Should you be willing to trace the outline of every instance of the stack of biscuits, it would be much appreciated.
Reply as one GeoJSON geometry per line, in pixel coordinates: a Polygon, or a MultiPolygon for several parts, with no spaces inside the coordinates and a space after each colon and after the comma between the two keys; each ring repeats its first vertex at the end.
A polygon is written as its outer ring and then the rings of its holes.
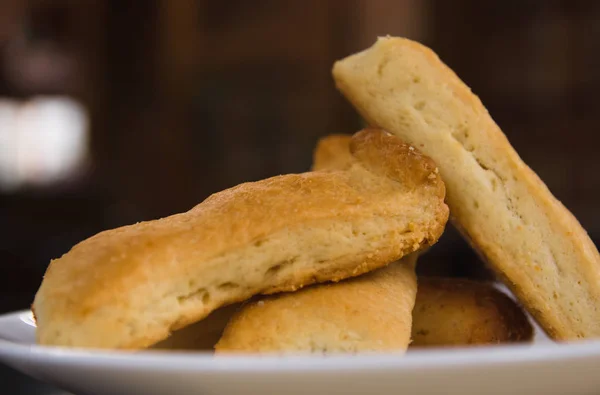
{"type": "Polygon", "coordinates": [[[581,225],[518,155],[475,94],[429,49],[405,38],[380,38],[372,47],[337,62],[332,69],[336,86],[370,126],[352,135],[330,135],[318,141],[311,170],[301,174],[289,174],[240,185],[215,194],[187,212],[102,232],[74,246],[68,253],[51,262],[33,304],[39,345],[111,349],[170,348],[174,332],[191,334],[185,347],[214,349],[217,353],[328,353],[405,352],[408,348],[476,345],[531,341],[533,334],[526,310],[552,339],[560,342],[600,336],[600,255],[581,225]],[[416,277],[418,258],[441,237],[449,218],[518,300],[499,290],[494,284],[465,279],[416,277]]]}

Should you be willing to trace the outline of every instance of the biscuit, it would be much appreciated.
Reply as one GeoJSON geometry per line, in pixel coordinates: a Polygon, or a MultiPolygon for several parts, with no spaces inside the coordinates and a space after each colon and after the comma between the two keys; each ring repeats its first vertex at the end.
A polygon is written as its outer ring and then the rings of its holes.
{"type": "Polygon", "coordinates": [[[533,337],[533,329],[526,315],[516,302],[489,283],[456,278],[425,277],[419,276],[415,307],[412,314],[413,319],[411,347],[481,345],[530,341],[533,337]]]}
{"type": "Polygon", "coordinates": [[[476,95],[428,48],[404,38],[379,38],[373,47],[334,63],[333,74],[337,87],[371,125],[381,127],[417,147],[436,161],[447,188],[447,200],[453,221],[465,237],[490,265],[551,337],[557,340],[600,337],[600,257],[594,244],[574,216],[557,200],[534,172],[523,162],[476,95]]]}
{"type": "Polygon", "coordinates": [[[327,170],[341,170],[349,168],[353,162],[353,157],[350,151],[351,135],[338,134],[334,134],[323,137],[318,141],[313,154],[313,162],[312,171],[327,170]]]}
{"type": "Polygon", "coordinates": [[[413,309],[417,287],[414,265],[417,252],[383,268],[361,276],[337,283],[316,285],[297,292],[280,294],[247,303],[233,315],[215,349],[217,353],[343,353],[393,351],[401,353],[407,350],[411,334],[411,313],[413,309]]]}
{"type": "Polygon", "coordinates": [[[436,241],[443,231],[448,215],[448,208],[444,203],[445,189],[433,162],[396,138],[377,130],[365,130],[354,135],[350,144],[354,162],[348,169],[285,175],[240,185],[213,195],[187,212],[102,232],[78,244],[60,258],[51,262],[32,305],[37,322],[37,343],[45,345],[97,348],[136,349],[150,346],[168,337],[171,332],[202,319],[219,307],[248,299],[254,295],[296,290],[313,283],[338,280],[372,271],[436,241]]]}
{"type": "Polygon", "coordinates": [[[362,276],[334,284],[316,285],[297,292],[258,299],[244,305],[232,316],[215,348],[217,353],[299,353],[396,351],[401,352],[411,347],[486,345],[530,341],[533,337],[533,329],[525,314],[513,300],[489,283],[453,278],[415,277],[413,268],[416,257],[413,253],[399,262],[362,276]]]}

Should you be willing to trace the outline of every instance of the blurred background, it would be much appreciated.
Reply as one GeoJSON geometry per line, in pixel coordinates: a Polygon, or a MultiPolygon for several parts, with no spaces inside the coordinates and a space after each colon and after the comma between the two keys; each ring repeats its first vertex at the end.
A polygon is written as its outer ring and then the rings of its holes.
{"type": "MultiPolygon", "coordinates": [[[[431,46],[481,98],[526,162],[536,171],[560,200],[578,217],[595,241],[600,235],[600,218],[594,205],[600,196],[600,186],[597,132],[600,126],[600,2],[589,0],[453,0],[305,0],[301,1],[117,0],[1,0],[0,5],[0,313],[28,307],[50,260],[61,255],[77,242],[105,229],[187,210],[212,193],[242,182],[308,169],[316,140],[329,133],[352,133],[362,126],[359,118],[333,87],[330,71],[333,61],[371,45],[379,34],[402,35],[431,46]]],[[[484,277],[491,276],[452,228],[422,261],[421,272],[484,277]]],[[[14,393],[59,393],[5,369],[0,371],[0,381],[14,382],[14,393]]]]}

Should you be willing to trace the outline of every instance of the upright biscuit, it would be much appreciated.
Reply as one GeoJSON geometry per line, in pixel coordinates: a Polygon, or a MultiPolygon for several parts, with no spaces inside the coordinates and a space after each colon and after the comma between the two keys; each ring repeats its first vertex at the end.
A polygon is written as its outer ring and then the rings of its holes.
{"type": "Polygon", "coordinates": [[[374,272],[334,284],[323,284],[309,287],[297,292],[280,294],[247,303],[232,317],[215,348],[217,353],[347,353],[388,351],[403,352],[407,349],[411,336],[412,313],[417,287],[414,266],[417,257],[415,253],[374,272]]]}
{"type": "Polygon", "coordinates": [[[397,138],[375,130],[368,130],[355,134],[350,142],[354,163],[346,170],[284,175],[252,183],[246,183],[213,195],[186,213],[102,232],[80,243],[50,265],[33,304],[37,323],[37,339],[40,344],[100,348],[140,348],[149,346],[169,336],[170,332],[202,319],[218,307],[247,299],[253,295],[295,290],[315,282],[336,281],[364,273],[382,266],[437,240],[444,228],[449,213],[444,201],[444,186],[431,159],[417,154],[397,138]]]}
{"type": "Polygon", "coordinates": [[[371,48],[337,62],[332,70],[336,85],[369,123],[383,128],[416,146],[437,163],[447,188],[447,200],[455,223],[476,249],[480,252],[548,333],[556,339],[565,340],[600,336],[600,257],[595,246],[577,220],[550,192],[541,180],[520,158],[480,101],[470,90],[430,49],[403,38],[380,38],[371,48]]]}

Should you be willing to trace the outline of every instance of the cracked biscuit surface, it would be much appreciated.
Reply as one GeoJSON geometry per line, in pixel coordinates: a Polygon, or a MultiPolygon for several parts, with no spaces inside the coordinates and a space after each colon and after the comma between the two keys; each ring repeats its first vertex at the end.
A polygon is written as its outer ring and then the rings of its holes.
{"type": "Polygon", "coordinates": [[[135,349],[147,347],[168,337],[172,331],[200,320],[219,307],[247,299],[254,295],[296,290],[313,283],[341,280],[379,268],[437,240],[443,231],[449,211],[444,202],[445,188],[433,162],[396,138],[377,130],[365,130],[354,135],[349,143],[353,161],[348,168],[279,176],[252,183],[245,183],[215,194],[185,213],[102,232],[78,244],[62,257],[51,262],[33,304],[37,325],[37,340],[39,344],[77,347],[135,349]]]}
{"type": "Polygon", "coordinates": [[[552,194],[536,174],[523,162],[476,95],[429,49],[415,42],[401,38],[386,37],[380,39],[370,48],[334,63],[333,74],[337,86],[369,124],[383,128],[420,149],[437,163],[447,188],[447,200],[453,221],[472,245],[486,260],[550,336],[557,340],[600,337],[600,257],[596,247],[578,221],[552,194]]]}

